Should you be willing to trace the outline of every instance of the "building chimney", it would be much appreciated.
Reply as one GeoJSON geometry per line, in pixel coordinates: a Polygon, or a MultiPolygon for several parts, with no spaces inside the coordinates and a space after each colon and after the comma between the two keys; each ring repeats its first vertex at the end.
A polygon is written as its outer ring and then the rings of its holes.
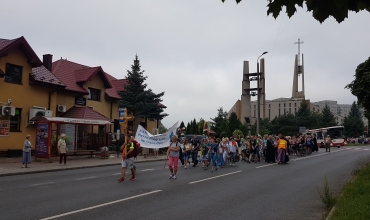
{"type": "Polygon", "coordinates": [[[46,54],[44,55],[43,56],[43,66],[46,68],[51,72],[52,70],[52,59],[53,55],[51,54],[46,54]]]}

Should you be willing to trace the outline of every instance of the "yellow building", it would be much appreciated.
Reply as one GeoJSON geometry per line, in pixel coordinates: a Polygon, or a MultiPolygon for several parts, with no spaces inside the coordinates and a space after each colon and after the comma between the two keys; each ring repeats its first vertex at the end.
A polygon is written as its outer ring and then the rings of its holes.
{"type": "MultiPolygon", "coordinates": [[[[0,117],[0,152],[3,156],[14,150],[22,150],[25,136],[31,133],[32,150],[36,150],[36,154],[40,153],[40,156],[53,155],[56,151],[55,141],[61,133],[66,133],[69,144],[68,148],[73,151],[96,150],[107,144],[108,132],[115,132],[117,125],[113,126],[114,119],[118,118],[118,111],[117,100],[121,98],[118,93],[124,89],[125,79],[117,79],[105,72],[101,66],[91,67],[62,59],[52,62],[52,55],[45,54],[42,62],[27,42],[23,36],[14,40],[0,39],[0,87],[0,104],[1,108],[0,117]]],[[[158,127],[157,121],[148,121],[146,127],[150,131],[158,127]]],[[[135,119],[135,128],[131,129],[135,131],[138,124],[142,124],[144,120],[135,119]]]]}

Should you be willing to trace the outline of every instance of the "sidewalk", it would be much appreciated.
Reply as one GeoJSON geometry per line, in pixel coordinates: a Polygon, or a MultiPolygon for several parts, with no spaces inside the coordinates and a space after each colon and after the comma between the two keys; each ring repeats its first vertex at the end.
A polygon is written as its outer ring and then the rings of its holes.
{"type": "MultiPolygon", "coordinates": [[[[92,156],[94,157],[86,156],[71,156],[67,157],[67,165],[59,165],[59,157],[53,157],[50,164],[49,159],[38,159],[36,163],[34,160],[34,157],[32,157],[32,162],[29,166],[29,168],[22,168],[21,158],[4,158],[0,157],[0,176],[8,176],[25,174],[36,173],[49,172],[65,170],[78,169],[93,167],[107,166],[116,165],[120,165],[121,161],[121,155],[118,159],[116,155],[111,154],[108,159],[103,159],[99,156],[92,156]]],[[[166,155],[159,155],[156,159],[153,155],[145,159],[144,156],[139,156],[135,159],[135,163],[140,163],[145,162],[166,160],[166,155]]]]}

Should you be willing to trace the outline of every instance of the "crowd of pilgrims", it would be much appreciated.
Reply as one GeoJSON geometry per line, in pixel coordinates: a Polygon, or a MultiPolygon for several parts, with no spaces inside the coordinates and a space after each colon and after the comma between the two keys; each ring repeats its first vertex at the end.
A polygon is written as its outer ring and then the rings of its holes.
{"type": "Polygon", "coordinates": [[[277,136],[268,135],[260,136],[235,137],[225,138],[218,138],[210,137],[199,140],[196,135],[191,140],[185,139],[179,139],[180,147],[179,158],[184,169],[197,166],[199,162],[206,171],[210,167],[212,172],[227,165],[235,166],[235,162],[241,161],[249,163],[253,162],[257,163],[262,159],[268,163],[272,163],[285,164],[289,160],[288,156],[291,155],[303,156],[303,149],[306,155],[318,150],[317,142],[315,137],[310,135],[284,136],[280,134],[277,136]]]}

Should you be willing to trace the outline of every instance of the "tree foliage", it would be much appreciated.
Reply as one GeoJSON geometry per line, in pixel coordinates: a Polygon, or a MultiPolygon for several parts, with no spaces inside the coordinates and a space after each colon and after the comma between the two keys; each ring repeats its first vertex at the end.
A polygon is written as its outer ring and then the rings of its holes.
{"type": "Polygon", "coordinates": [[[228,120],[229,130],[233,132],[236,130],[240,130],[239,129],[242,123],[241,122],[238,118],[236,113],[234,112],[233,111],[230,115],[229,119],[228,120]]]}
{"type": "Polygon", "coordinates": [[[202,118],[201,118],[198,123],[198,134],[203,134],[204,133],[203,130],[205,122],[206,121],[202,118]]]}
{"type": "Polygon", "coordinates": [[[347,138],[348,137],[358,137],[362,135],[363,135],[364,129],[364,124],[362,119],[362,115],[360,111],[359,107],[354,101],[351,107],[351,109],[348,115],[344,118],[344,122],[343,124],[345,128],[347,138]]]}
{"type": "Polygon", "coordinates": [[[358,65],[357,69],[356,67],[356,72],[354,76],[355,78],[352,82],[345,87],[345,88],[350,89],[351,93],[358,98],[358,102],[365,110],[365,116],[369,121],[370,119],[370,92],[369,88],[370,82],[370,56],[366,61],[358,65]]]}
{"type": "MultiPolygon", "coordinates": [[[[302,9],[305,4],[307,11],[312,12],[312,17],[321,23],[331,16],[339,23],[343,21],[346,18],[348,18],[348,11],[358,12],[364,10],[370,11],[370,1],[366,0],[288,0],[268,0],[268,6],[267,15],[272,15],[276,20],[285,5],[287,15],[290,19],[296,12],[298,7],[302,7],[302,9]]],[[[236,0],[237,3],[239,3],[243,0],[236,0]]],[[[225,3],[225,0],[221,1],[225,3]]]]}
{"type": "Polygon", "coordinates": [[[230,130],[228,124],[228,120],[227,115],[228,115],[226,111],[224,111],[222,107],[221,107],[217,109],[217,114],[215,118],[211,118],[212,122],[213,120],[213,124],[212,131],[213,129],[216,133],[216,137],[225,137],[230,136],[230,130]]]}
{"type": "Polygon", "coordinates": [[[330,110],[329,106],[327,105],[326,104],[323,110],[322,109],[321,120],[321,127],[329,127],[337,125],[333,114],[330,110]]]}
{"type": "Polygon", "coordinates": [[[163,101],[162,98],[164,92],[158,93],[160,94],[155,94],[151,89],[147,89],[147,85],[145,81],[148,77],[143,75],[145,71],[141,69],[140,61],[136,54],[134,62],[131,66],[131,70],[127,70],[127,74],[126,78],[128,83],[124,85],[124,91],[120,92],[119,94],[121,98],[117,103],[119,108],[127,108],[128,112],[134,116],[139,118],[143,118],[151,120],[161,120],[169,114],[163,113],[164,107],[159,103],[163,101]]]}
{"type": "Polygon", "coordinates": [[[163,134],[163,133],[167,132],[168,129],[160,122],[158,128],[158,130],[159,134],[163,134]]]}

